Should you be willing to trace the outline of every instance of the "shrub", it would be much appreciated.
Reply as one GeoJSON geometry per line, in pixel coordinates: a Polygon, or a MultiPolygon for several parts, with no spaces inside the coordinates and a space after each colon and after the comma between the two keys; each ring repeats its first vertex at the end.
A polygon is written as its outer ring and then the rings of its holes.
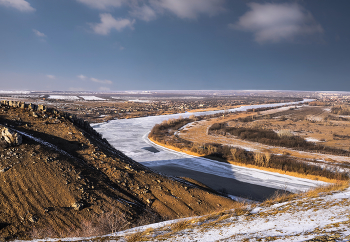
{"type": "Polygon", "coordinates": [[[290,130],[282,129],[283,130],[279,130],[277,133],[278,137],[282,138],[289,137],[293,137],[294,135],[290,130]]]}

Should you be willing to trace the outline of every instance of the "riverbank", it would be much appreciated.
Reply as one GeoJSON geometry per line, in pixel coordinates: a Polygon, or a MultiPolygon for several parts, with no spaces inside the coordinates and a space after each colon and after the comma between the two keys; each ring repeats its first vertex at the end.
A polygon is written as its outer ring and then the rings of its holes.
{"type": "MultiPolygon", "coordinates": [[[[238,166],[266,171],[280,174],[285,175],[292,176],[294,177],[307,179],[329,183],[335,183],[339,181],[340,180],[335,179],[331,179],[319,176],[312,175],[306,174],[302,174],[294,172],[285,171],[277,169],[271,168],[261,167],[252,165],[244,164],[237,162],[229,160],[228,159],[227,163],[238,166]]],[[[166,145],[162,143],[156,141],[150,138],[149,139],[150,141],[158,145],[177,152],[181,152],[190,155],[199,157],[203,157],[202,155],[188,150],[186,149],[181,149],[174,146],[166,145]]],[[[207,157],[205,158],[209,159],[211,158],[207,157]]]]}

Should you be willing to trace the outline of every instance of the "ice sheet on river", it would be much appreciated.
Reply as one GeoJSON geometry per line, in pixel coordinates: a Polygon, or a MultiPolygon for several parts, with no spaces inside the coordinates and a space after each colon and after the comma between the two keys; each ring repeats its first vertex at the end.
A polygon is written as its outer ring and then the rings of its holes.
{"type": "MultiPolygon", "coordinates": [[[[322,182],[293,177],[285,175],[232,165],[203,158],[190,156],[190,155],[169,150],[151,143],[147,138],[147,135],[154,125],[160,123],[164,120],[181,117],[188,117],[192,115],[201,115],[218,113],[224,111],[208,111],[210,112],[187,113],[146,117],[130,119],[113,120],[107,123],[97,124],[91,125],[108,140],[116,149],[120,150],[133,159],[147,166],[156,170],[160,166],[168,165],[173,167],[176,166],[190,170],[193,170],[205,173],[228,178],[235,179],[239,181],[279,189],[285,189],[292,192],[303,191],[321,184],[322,182]],[[160,152],[153,153],[144,147],[155,146],[160,152]]],[[[251,108],[270,107],[275,107],[285,105],[285,103],[280,103],[276,104],[270,104],[246,106],[227,111],[244,111],[251,108]]],[[[287,104],[297,104],[301,102],[295,102],[287,104]]]]}

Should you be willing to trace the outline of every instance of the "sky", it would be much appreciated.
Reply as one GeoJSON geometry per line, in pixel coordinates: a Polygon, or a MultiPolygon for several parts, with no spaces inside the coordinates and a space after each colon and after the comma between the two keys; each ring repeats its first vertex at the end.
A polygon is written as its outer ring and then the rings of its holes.
{"type": "Polygon", "coordinates": [[[350,1],[346,0],[269,1],[227,0],[0,0],[0,90],[81,91],[166,90],[299,90],[322,91],[350,91],[350,1]]]}

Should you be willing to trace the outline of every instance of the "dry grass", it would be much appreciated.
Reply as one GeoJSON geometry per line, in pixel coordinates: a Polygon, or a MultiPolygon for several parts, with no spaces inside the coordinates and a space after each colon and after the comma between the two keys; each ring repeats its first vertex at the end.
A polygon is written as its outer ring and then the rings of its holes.
{"type": "Polygon", "coordinates": [[[144,232],[138,232],[125,236],[125,240],[128,242],[146,241],[149,241],[149,239],[145,237],[145,236],[144,232]]]}
{"type": "Polygon", "coordinates": [[[182,231],[191,227],[192,225],[191,221],[189,220],[184,220],[180,221],[171,225],[170,228],[172,233],[176,233],[180,231],[182,231]]]}
{"type": "Polygon", "coordinates": [[[153,239],[161,240],[165,240],[170,238],[176,234],[182,231],[190,229],[195,227],[196,226],[195,221],[195,219],[191,219],[193,220],[182,220],[178,222],[172,224],[168,226],[162,228],[161,230],[165,232],[166,233],[162,233],[157,236],[153,237],[153,239]]]}
{"type": "MultiPolygon", "coordinates": [[[[239,216],[244,214],[248,214],[249,210],[251,209],[251,205],[244,202],[236,202],[232,210],[220,210],[204,216],[187,220],[182,220],[165,227],[158,229],[158,231],[165,231],[165,233],[162,233],[157,236],[153,237],[153,239],[162,240],[170,239],[172,237],[182,231],[189,230],[201,227],[201,230],[205,230],[209,228],[216,228],[224,226],[224,222],[228,219],[233,216],[239,216]]],[[[152,231],[153,233],[156,231],[152,231]]]]}
{"type": "Polygon", "coordinates": [[[313,189],[301,194],[302,197],[306,197],[311,198],[319,197],[322,194],[330,194],[334,192],[344,191],[345,189],[349,187],[349,182],[347,181],[338,181],[338,182],[329,185],[323,186],[318,187],[314,189],[313,189]]]}
{"type": "Polygon", "coordinates": [[[125,240],[128,242],[145,241],[150,241],[151,239],[150,237],[157,231],[153,228],[151,227],[147,229],[146,230],[133,233],[126,236],[125,235],[125,240]]]}
{"type": "Polygon", "coordinates": [[[190,155],[197,156],[201,156],[200,154],[187,150],[182,149],[169,145],[168,145],[158,142],[151,138],[149,138],[149,140],[156,144],[169,149],[176,151],[185,153],[190,155]]]}
{"type": "Polygon", "coordinates": [[[241,202],[243,203],[237,203],[237,204],[234,209],[225,211],[220,211],[216,213],[211,214],[200,219],[200,227],[201,231],[206,231],[206,230],[215,228],[217,229],[227,225],[227,221],[226,220],[234,216],[239,216],[243,215],[248,214],[251,209],[251,208],[247,203],[241,202]]]}
{"type": "Polygon", "coordinates": [[[330,183],[335,183],[339,181],[336,179],[331,179],[319,176],[306,174],[302,174],[295,172],[284,171],[279,169],[269,168],[256,166],[254,165],[244,164],[237,162],[229,160],[228,162],[231,164],[244,167],[257,169],[267,171],[276,173],[283,174],[296,177],[309,179],[312,180],[316,180],[325,182],[330,183]]]}
{"type": "Polygon", "coordinates": [[[292,193],[280,192],[276,193],[271,197],[265,200],[262,204],[262,205],[269,206],[273,204],[280,203],[293,200],[299,198],[315,198],[321,196],[321,195],[330,194],[334,192],[342,191],[349,187],[349,182],[347,181],[338,181],[338,182],[330,184],[331,185],[320,186],[305,192],[297,194],[292,193]]]}
{"type": "Polygon", "coordinates": [[[276,192],[273,196],[265,200],[262,204],[262,205],[269,206],[278,203],[280,203],[293,200],[294,199],[299,196],[298,195],[298,194],[283,192],[276,192]]]}
{"type": "MultiPolygon", "coordinates": [[[[249,212],[257,204],[248,204],[244,202],[237,202],[232,210],[223,210],[215,212],[205,216],[188,220],[183,220],[165,227],[157,229],[150,229],[130,235],[125,240],[129,242],[159,240],[167,240],[169,241],[180,233],[189,230],[198,229],[203,232],[213,229],[218,229],[224,226],[231,226],[236,222],[228,220],[230,217],[245,215],[254,217],[256,215],[250,215],[249,212]],[[160,233],[156,236],[151,237],[146,235],[160,233]]],[[[277,193],[272,197],[266,200],[258,206],[270,206],[274,204],[304,198],[313,198],[339,191],[342,191],[349,187],[349,182],[339,182],[326,186],[322,186],[306,192],[298,194],[283,193],[277,193]]],[[[292,206],[304,206],[303,201],[299,201],[292,206]]],[[[272,211],[265,215],[273,215],[282,211],[272,211]]]]}

